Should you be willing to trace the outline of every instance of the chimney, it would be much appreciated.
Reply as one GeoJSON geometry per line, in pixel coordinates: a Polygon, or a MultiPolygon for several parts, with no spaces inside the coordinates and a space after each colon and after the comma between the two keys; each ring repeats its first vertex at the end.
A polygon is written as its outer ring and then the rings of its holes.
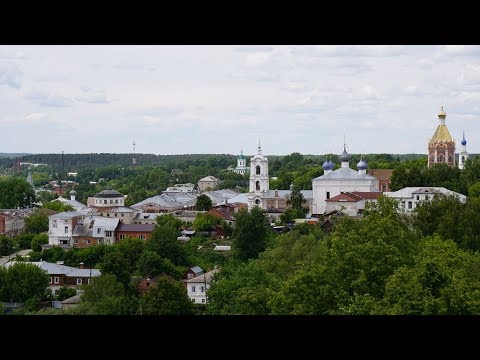
{"type": "Polygon", "coordinates": [[[80,262],[79,267],[80,269],[84,269],[85,267],[84,268],[84,263],[82,262],[80,262]]]}

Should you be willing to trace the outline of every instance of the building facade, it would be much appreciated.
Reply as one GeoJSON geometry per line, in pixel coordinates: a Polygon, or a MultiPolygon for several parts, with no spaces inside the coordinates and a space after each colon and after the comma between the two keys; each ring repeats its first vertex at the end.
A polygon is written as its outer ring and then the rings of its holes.
{"type": "Polygon", "coordinates": [[[435,195],[453,196],[457,197],[463,204],[466,200],[468,198],[464,195],[442,187],[406,187],[394,192],[387,192],[382,195],[390,197],[398,201],[399,205],[398,204],[399,208],[403,209],[409,212],[414,211],[418,204],[424,201],[429,201],[433,199],[435,195]]]}
{"type": "Polygon", "coordinates": [[[206,176],[198,181],[197,186],[199,194],[200,193],[209,190],[213,190],[217,188],[220,182],[221,181],[217,178],[213,176],[206,176]]]}

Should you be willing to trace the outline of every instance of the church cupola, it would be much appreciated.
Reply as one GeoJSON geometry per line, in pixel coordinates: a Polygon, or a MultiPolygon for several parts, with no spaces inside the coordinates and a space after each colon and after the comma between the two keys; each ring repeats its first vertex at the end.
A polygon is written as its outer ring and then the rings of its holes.
{"type": "Polygon", "coordinates": [[[363,156],[360,161],[357,165],[358,173],[361,174],[366,174],[366,171],[368,167],[368,164],[363,160],[363,156]]]}
{"type": "Polygon", "coordinates": [[[333,171],[334,167],[334,165],[332,161],[330,160],[325,160],[324,165],[323,163],[322,167],[324,171],[324,174],[327,174],[333,171]]]}
{"type": "Polygon", "coordinates": [[[343,168],[347,168],[349,167],[349,163],[351,159],[351,155],[347,153],[345,145],[344,146],[344,150],[342,154],[340,155],[341,167],[343,168]]]}
{"type": "Polygon", "coordinates": [[[466,149],[466,146],[467,142],[465,139],[465,134],[463,131],[463,137],[461,143],[462,147],[462,151],[459,154],[458,166],[460,170],[463,170],[465,167],[466,162],[468,158],[468,153],[466,149]]]}
{"type": "Polygon", "coordinates": [[[455,166],[455,142],[451,136],[445,122],[447,114],[446,113],[443,106],[438,114],[439,124],[434,134],[430,140],[428,144],[428,167],[434,164],[441,163],[445,163],[450,166],[455,166]]]}

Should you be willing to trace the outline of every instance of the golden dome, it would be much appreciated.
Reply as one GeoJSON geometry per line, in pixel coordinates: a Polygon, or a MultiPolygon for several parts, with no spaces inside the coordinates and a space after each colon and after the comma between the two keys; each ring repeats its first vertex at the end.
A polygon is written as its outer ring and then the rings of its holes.
{"type": "Polygon", "coordinates": [[[454,141],[449,132],[448,128],[444,125],[438,125],[438,126],[433,136],[430,141],[431,142],[439,141],[448,142],[452,142],[454,141]]]}
{"type": "Polygon", "coordinates": [[[441,120],[442,118],[445,119],[447,114],[445,113],[443,109],[443,104],[439,113],[438,112],[438,116],[441,120]]]}

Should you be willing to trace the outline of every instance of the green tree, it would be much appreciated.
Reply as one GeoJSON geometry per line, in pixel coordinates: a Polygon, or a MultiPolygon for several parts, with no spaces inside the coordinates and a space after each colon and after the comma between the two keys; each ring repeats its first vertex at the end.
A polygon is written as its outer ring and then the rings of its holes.
{"type": "Polygon", "coordinates": [[[27,208],[33,206],[35,201],[35,195],[34,191],[32,187],[26,180],[18,178],[12,177],[0,177],[0,208],[7,209],[27,208]]]}
{"type": "Polygon", "coordinates": [[[0,255],[2,256],[6,256],[12,254],[15,250],[15,244],[12,238],[8,237],[4,235],[0,235],[0,255]]]}
{"type": "Polygon", "coordinates": [[[140,300],[142,315],[188,315],[193,314],[193,305],[187,295],[185,288],[178,282],[165,277],[160,277],[156,286],[152,286],[140,300]]]}
{"type": "Polygon", "coordinates": [[[46,297],[48,289],[50,276],[46,272],[35,265],[21,262],[18,262],[4,270],[3,278],[0,284],[0,301],[7,301],[24,302],[30,299],[37,301],[44,299],[46,297]]]}
{"type": "Polygon", "coordinates": [[[295,185],[292,190],[289,199],[287,199],[287,203],[291,208],[303,213],[303,217],[308,213],[309,209],[306,205],[305,207],[306,201],[303,196],[298,185],[295,185]]]}
{"type": "Polygon", "coordinates": [[[122,255],[127,260],[128,268],[127,268],[130,273],[133,273],[137,267],[137,264],[142,255],[145,248],[145,241],[138,238],[126,237],[118,242],[115,246],[122,255]]]}
{"type": "Polygon", "coordinates": [[[141,256],[138,262],[138,268],[142,276],[147,277],[154,277],[159,274],[163,272],[175,278],[180,278],[181,272],[169,259],[163,258],[155,252],[149,250],[145,250],[141,256]]]}
{"type": "Polygon", "coordinates": [[[127,287],[130,282],[131,278],[131,273],[129,270],[129,265],[128,261],[121,252],[117,250],[106,254],[101,265],[102,273],[107,274],[111,274],[115,275],[116,279],[126,287],[127,287]]]}
{"type": "Polygon", "coordinates": [[[57,292],[56,297],[58,301],[62,301],[76,295],[76,291],[74,288],[70,288],[65,286],[62,286],[57,292]]]}
{"type": "Polygon", "coordinates": [[[43,232],[48,231],[49,221],[47,213],[41,209],[36,209],[34,212],[25,218],[25,231],[37,234],[43,232]]]}
{"type": "Polygon", "coordinates": [[[199,231],[210,231],[214,230],[215,225],[219,224],[220,223],[220,219],[208,213],[203,213],[205,214],[198,214],[192,225],[193,225],[194,230],[199,231]]]}
{"type": "Polygon", "coordinates": [[[146,243],[146,249],[156,252],[160,257],[169,259],[176,265],[187,265],[186,260],[186,254],[177,237],[179,236],[179,229],[168,226],[157,226],[146,243]]]}
{"type": "Polygon", "coordinates": [[[102,274],[101,276],[95,277],[91,283],[84,286],[84,292],[82,296],[82,301],[85,302],[95,303],[100,301],[105,298],[110,297],[118,297],[123,296],[125,292],[124,287],[117,279],[115,275],[111,274],[102,274]]]}
{"type": "Polygon", "coordinates": [[[63,203],[59,201],[53,200],[42,205],[42,208],[44,208],[52,210],[59,212],[75,211],[75,210],[72,205],[67,204],[63,204],[63,203]]]}
{"type": "Polygon", "coordinates": [[[182,221],[175,217],[171,214],[165,214],[156,218],[157,224],[157,228],[165,227],[170,227],[175,229],[180,230],[182,226],[182,221]]]}
{"type": "Polygon", "coordinates": [[[468,195],[471,197],[479,198],[480,196],[480,181],[478,181],[468,187],[468,195]]]}
{"type": "Polygon", "coordinates": [[[203,194],[199,196],[198,196],[196,201],[195,210],[200,211],[207,211],[211,209],[212,207],[212,201],[207,195],[203,194]]]}
{"type": "Polygon", "coordinates": [[[265,211],[258,207],[253,207],[249,213],[247,210],[240,210],[236,215],[236,225],[233,234],[233,244],[239,258],[244,261],[257,258],[260,253],[266,249],[268,237],[271,231],[265,211]]]}
{"type": "Polygon", "coordinates": [[[48,234],[36,234],[31,241],[31,249],[38,252],[42,251],[42,249],[41,245],[44,244],[48,244],[48,234]]]}
{"type": "MultiPolygon", "coordinates": [[[[16,248],[20,250],[23,249],[27,249],[31,248],[31,243],[35,235],[33,234],[28,233],[25,233],[21,234],[15,238],[15,241],[17,245],[16,248]]],[[[47,243],[48,241],[48,236],[47,238],[47,243]]]]}

